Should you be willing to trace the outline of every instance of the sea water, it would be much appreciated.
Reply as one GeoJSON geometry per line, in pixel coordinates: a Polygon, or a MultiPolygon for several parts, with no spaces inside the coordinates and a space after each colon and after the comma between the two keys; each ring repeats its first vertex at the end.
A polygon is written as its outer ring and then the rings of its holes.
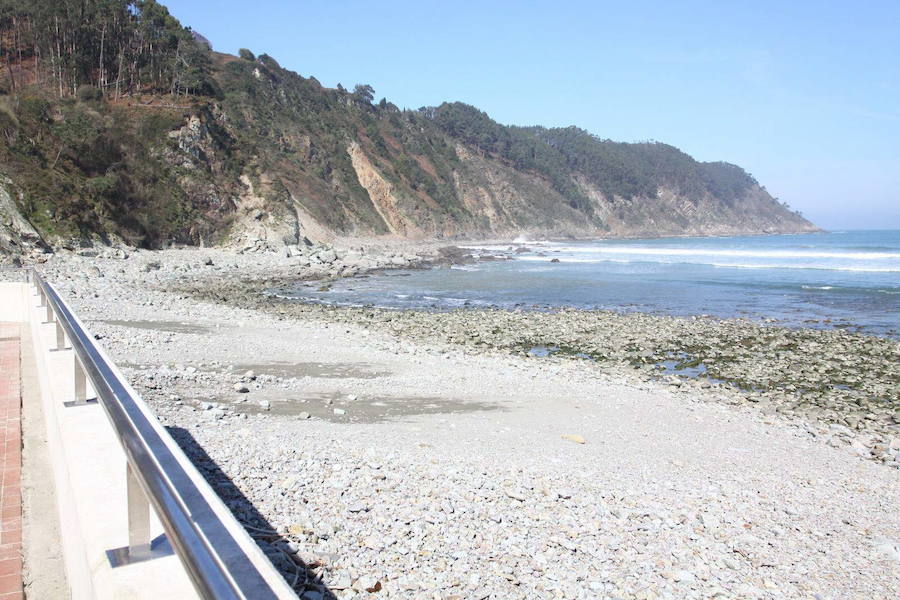
{"type": "Polygon", "coordinates": [[[876,231],[839,231],[813,234],[739,237],[642,239],[565,242],[537,242],[517,241],[509,244],[468,246],[477,253],[507,253],[512,260],[488,261],[451,268],[395,271],[337,281],[327,292],[303,284],[286,291],[287,295],[303,300],[338,304],[438,310],[493,307],[544,310],[562,307],[644,312],[685,316],[703,314],[726,318],[774,319],[788,326],[835,327],[900,338],[900,230],[876,231]]]}

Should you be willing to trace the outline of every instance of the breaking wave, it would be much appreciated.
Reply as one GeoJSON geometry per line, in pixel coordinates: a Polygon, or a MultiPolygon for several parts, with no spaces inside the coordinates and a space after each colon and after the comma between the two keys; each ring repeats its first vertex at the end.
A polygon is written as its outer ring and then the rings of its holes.
{"type": "Polygon", "coordinates": [[[855,272],[889,273],[900,272],[900,264],[893,266],[843,265],[830,265],[823,263],[750,263],[702,261],[666,260],[661,257],[655,260],[644,258],[639,259],[570,257],[555,254],[542,256],[519,256],[517,260],[532,262],[546,262],[553,258],[559,259],[560,263],[610,263],[633,264],[645,263],[672,264],[684,264],[705,265],[720,268],[763,269],[794,269],[855,272]]]}

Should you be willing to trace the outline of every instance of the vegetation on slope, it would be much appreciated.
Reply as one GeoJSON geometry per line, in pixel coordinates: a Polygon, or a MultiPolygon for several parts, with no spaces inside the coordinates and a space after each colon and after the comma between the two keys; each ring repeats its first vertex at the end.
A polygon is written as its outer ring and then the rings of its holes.
{"type": "Polygon", "coordinates": [[[731,203],[749,188],[757,185],[757,181],[739,167],[724,162],[700,163],[673,146],[655,142],[623,143],[601,139],[580,128],[509,127],[498,124],[477,108],[458,102],[420,110],[450,135],[510,162],[519,170],[533,170],[547,177],[558,191],[569,200],[572,206],[586,211],[590,211],[590,202],[572,181],[573,174],[582,174],[607,196],[628,199],[655,196],[660,186],[671,186],[687,197],[697,199],[708,193],[731,203]]]}
{"type": "Polygon", "coordinates": [[[197,238],[222,225],[216,218],[209,222],[203,203],[172,182],[174,168],[159,158],[169,131],[182,124],[187,110],[194,110],[193,97],[183,107],[173,106],[182,96],[213,92],[216,84],[209,74],[209,51],[159,5],[151,0],[138,2],[63,1],[7,2],[0,5],[0,40],[5,80],[0,86],[0,130],[4,143],[0,148],[1,169],[24,191],[23,212],[39,230],[53,237],[86,237],[95,233],[114,233],[134,244],[154,246],[167,239],[187,239],[192,228],[207,224],[197,238]],[[121,99],[171,92],[161,106],[146,106],[121,99]]]}

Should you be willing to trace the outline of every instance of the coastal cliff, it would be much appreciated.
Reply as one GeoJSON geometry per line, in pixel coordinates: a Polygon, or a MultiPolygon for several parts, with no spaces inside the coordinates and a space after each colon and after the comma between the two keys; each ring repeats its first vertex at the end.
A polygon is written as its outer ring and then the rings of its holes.
{"type": "Polygon", "coordinates": [[[392,236],[412,239],[533,236],[596,237],[786,233],[815,231],[817,227],[772,197],[752,176],[730,163],[700,163],[672,146],[659,143],[626,144],[604,140],[578,128],[505,127],[473,107],[459,103],[403,111],[385,99],[374,103],[374,90],[369,85],[333,89],[281,67],[272,57],[242,51],[240,57],[212,52],[202,38],[183,27],[155,2],[134,3],[128,15],[89,1],[92,23],[116,23],[121,42],[146,39],[148,30],[167,42],[136,54],[133,61],[103,55],[97,27],[67,21],[61,4],[47,3],[44,13],[23,6],[0,19],[2,42],[8,61],[0,78],[0,130],[5,140],[0,155],[5,220],[0,225],[5,252],[40,246],[73,246],[93,241],[156,248],[173,244],[250,246],[272,248],[341,236],[392,236]],[[72,27],[84,43],[48,63],[38,50],[72,27]],[[146,60],[148,68],[126,73],[122,70],[146,60]],[[63,26],[41,27],[48,14],[63,26]],[[54,68],[68,61],[72,69],[54,68]]]}

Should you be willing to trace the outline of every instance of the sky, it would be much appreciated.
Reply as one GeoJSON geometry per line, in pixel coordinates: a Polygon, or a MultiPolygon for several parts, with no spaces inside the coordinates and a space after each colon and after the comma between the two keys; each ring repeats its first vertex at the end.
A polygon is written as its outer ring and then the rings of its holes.
{"type": "Polygon", "coordinates": [[[656,140],[674,145],[701,161],[725,160],[742,166],[774,195],[826,229],[900,228],[900,3],[896,1],[666,1],[469,1],[439,2],[397,0],[309,2],[161,0],[178,19],[209,39],[215,50],[236,54],[240,47],[271,55],[283,66],[330,86],[370,83],[377,94],[406,109],[457,101],[475,105],[503,124],[559,126],[577,125],[599,136],[618,141],[656,140]]]}

